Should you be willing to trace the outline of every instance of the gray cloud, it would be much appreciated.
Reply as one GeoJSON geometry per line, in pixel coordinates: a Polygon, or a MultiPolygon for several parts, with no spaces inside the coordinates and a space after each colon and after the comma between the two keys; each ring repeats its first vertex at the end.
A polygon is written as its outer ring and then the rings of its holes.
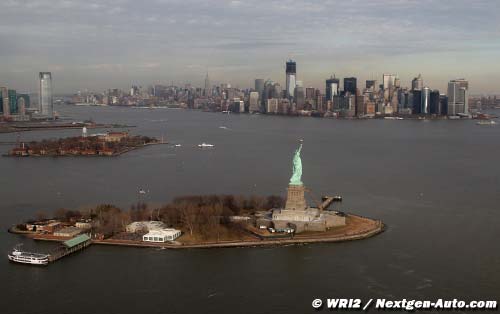
{"type": "Polygon", "coordinates": [[[236,85],[251,86],[254,77],[270,77],[278,81],[283,79],[283,61],[289,57],[297,58],[299,75],[306,85],[322,86],[324,78],[334,72],[340,75],[355,75],[361,78],[377,76],[383,72],[397,72],[404,81],[421,72],[428,83],[442,89],[447,80],[456,76],[465,76],[475,81],[475,92],[496,91],[490,76],[483,80],[481,73],[486,68],[491,72],[500,73],[496,53],[499,47],[500,15],[496,1],[432,0],[353,0],[349,1],[325,0],[265,0],[241,1],[162,0],[141,1],[127,0],[87,1],[82,0],[3,0],[0,4],[0,84],[7,84],[22,90],[36,90],[36,73],[42,70],[52,71],[60,93],[80,88],[103,89],[110,87],[125,87],[132,83],[147,84],[151,82],[168,81],[201,83],[208,68],[213,81],[227,81],[236,85]]]}

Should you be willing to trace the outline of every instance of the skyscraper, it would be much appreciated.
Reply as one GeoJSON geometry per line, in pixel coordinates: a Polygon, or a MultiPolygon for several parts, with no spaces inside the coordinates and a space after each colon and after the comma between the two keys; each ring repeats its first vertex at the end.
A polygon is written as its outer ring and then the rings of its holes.
{"type": "Polygon", "coordinates": [[[264,79],[255,79],[255,92],[256,90],[259,94],[259,98],[262,98],[263,93],[264,89],[264,79]]]}
{"type": "Polygon", "coordinates": [[[9,102],[8,91],[7,87],[0,87],[0,95],[2,103],[2,111],[4,116],[8,116],[10,115],[9,102]]]}
{"type": "Polygon", "coordinates": [[[411,92],[413,101],[412,104],[412,108],[413,114],[419,114],[421,113],[422,99],[422,90],[412,90],[411,92]]]}
{"type": "Polygon", "coordinates": [[[264,84],[264,88],[262,96],[260,96],[261,100],[261,106],[267,106],[267,100],[271,98],[273,98],[273,90],[274,82],[271,80],[267,80],[264,84]]]}
{"type": "Polygon", "coordinates": [[[392,74],[383,74],[383,86],[384,90],[390,89],[394,87],[395,83],[396,75],[392,74]]]}
{"type": "Polygon", "coordinates": [[[352,95],[356,95],[357,83],[357,79],[354,77],[346,77],[348,78],[344,78],[344,90],[345,92],[349,92],[352,95]]]}
{"type": "Polygon", "coordinates": [[[53,102],[52,79],[51,72],[40,72],[39,75],[40,84],[39,99],[39,110],[40,114],[53,118],[53,102]]]}
{"type": "Polygon", "coordinates": [[[255,91],[251,92],[250,91],[249,100],[249,112],[259,112],[260,110],[259,97],[259,93],[255,91]]]}
{"type": "Polygon", "coordinates": [[[448,115],[448,99],[447,95],[443,94],[440,94],[439,99],[440,114],[443,115],[448,115]]]}
{"type": "Polygon", "coordinates": [[[417,78],[416,76],[412,81],[412,90],[422,90],[423,88],[423,80],[421,74],[419,74],[417,78]]]}
{"type": "Polygon", "coordinates": [[[306,99],[314,99],[315,94],[316,90],[314,87],[307,87],[306,90],[306,99]]]}
{"type": "Polygon", "coordinates": [[[455,80],[451,80],[448,85],[448,115],[467,114],[468,112],[468,82],[464,79],[459,79],[455,80]]]}
{"type": "Polygon", "coordinates": [[[370,89],[375,91],[377,88],[377,81],[375,80],[366,80],[366,89],[370,89]]]}
{"type": "Polygon", "coordinates": [[[431,114],[435,114],[439,115],[442,114],[440,109],[440,95],[439,90],[434,90],[430,92],[429,112],[431,114]]]}
{"type": "Polygon", "coordinates": [[[431,112],[429,112],[430,102],[430,93],[431,91],[429,87],[424,87],[422,90],[422,95],[420,113],[423,114],[427,114],[431,112]]]}
{"type": "Polygon", "coordinates": [[[326,81],[326,86],[325,91],[327,102],[328,100],[333,101],[333,97],[339,95],[339,79],[335,78],[335,76],[331,76],[329,80],[328,78],[326,81]]]}
{"type": "Polygon", "coordinates": [[[296,62],[292,60],[290,60],[286,62],[286,98],[291,99],[294,95],[296,84],[296,62]]]}
{"type": "Polygon", "coordinates": [[[26,106],[25,99],[21,97],[18,97],[17,102],[18,110],[18,114],[22,116],[24,116],[26,112],[26,106]]]}
{"type": "Polygon", "coordinates": [[[17,94],[16,90],[10,90],[9,88],[8,92],[8,96],[9,108],[10,114],[16,114],[18,113],[18,109],[17,94]]]}
{"type": "Polygon", "coordinates": [[[297,81],[297,85],[296,85],[294,98],[296,103],[296,106],[297,110],[302,110],[304,109],[305,101],[305,91],[303,86],[302,81],[297,81]]]}
{"type": "Polygon", "coordinates": [[[211,91],[209,77],[208,72],[207,72],[205,80],[205,84],[204,95],[208,97],[209,96],[211,96],[211,91]]]}

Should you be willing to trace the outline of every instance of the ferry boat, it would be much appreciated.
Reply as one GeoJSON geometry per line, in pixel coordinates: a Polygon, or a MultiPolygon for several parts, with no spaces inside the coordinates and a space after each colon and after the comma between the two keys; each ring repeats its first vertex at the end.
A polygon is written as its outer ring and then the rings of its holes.
{"type": "Polygon", "coordinates": [[[204,142],[203,143],[198,145],[199,148],[211,148],[215,146],[212,144],[208,144],[204,142]]]}
{"type": "Polygon", "coordinates": [[[12,252],[8,254],[8,259],[13,262],[26,264],[39,265],[47,265],[49,262],[49,254],[34,253],[22,251],[20,249],[20,245],[19,245],[14,248],[12,252]]]}

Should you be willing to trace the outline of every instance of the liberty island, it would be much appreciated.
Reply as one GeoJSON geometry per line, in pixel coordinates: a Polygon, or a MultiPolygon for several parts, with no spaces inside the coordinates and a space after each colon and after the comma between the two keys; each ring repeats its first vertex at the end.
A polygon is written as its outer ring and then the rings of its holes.
{"type": "MultiPolygon", "coordinates": [[[[316,207],[308,206],[304,192],[311,192],[302,181],[303,173],[301,155],[303,145],[302,140],[293,157],[293,170],[288,186],[286,200],[280,201],[274,197],[273,205],[257,205],[249,211],[227,216],[224,215],[224,202],[227,202],[228,196],[219,197],[215,196],[184,197],[158,210],[157,220],[153,220],[153,210],[147,211],[147,205],[142,210],[142,214],[148,212],[149,219],[145,220],[138,207],[137,213],[130,213],[126,227],[117,227],[116,218],[123,224],[126,213],[111,205],[102,205],[87,213],[68,211],[50,219],[30,220],[26,223],[13,226],[9,232],[22,234],[37,240],[58,241],[64,244],[57,250],[47,255],[49,262],[53,262],[78,250],[83,249],[92,244],[102,244],[124,246],[172,248],[172,249],[259,246],[290,244],[301,244],[321,242],[336,242],[363,239],[376,235],[384,230],[384,225],[381,221],[346,213],[332,209],[334,203],[343,199],[339,196],[323,196],[316,207]],[[166,217],[173,213],[181,217],[176,221],[166,217]],[[76,249],[69,245],[73,242],[80,246],[76,249]],[[113,227],[106,226],[106,219],[113,227]]],[[[26,252],[22,254],[40,254],[26,252]]]]}

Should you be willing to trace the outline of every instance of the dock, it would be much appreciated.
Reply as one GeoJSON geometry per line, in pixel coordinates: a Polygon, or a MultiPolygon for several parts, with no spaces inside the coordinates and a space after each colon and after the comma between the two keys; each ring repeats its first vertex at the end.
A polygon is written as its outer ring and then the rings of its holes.
{"type": "Polygon", "coordinates": [[[66,241],[62,243],[60,247],[50,254],[49,255],[49,262],[51,263],[56,261],[75,252],[80,251],[88,247],[92,242],[90,237],[86,234],[82,234],[66,241]]]}

